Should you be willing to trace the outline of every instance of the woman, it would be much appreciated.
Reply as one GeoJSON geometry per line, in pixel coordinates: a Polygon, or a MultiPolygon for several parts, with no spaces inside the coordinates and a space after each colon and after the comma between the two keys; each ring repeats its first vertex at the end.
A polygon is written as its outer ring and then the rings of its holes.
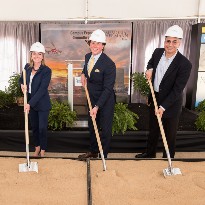
{"type": "Polygon", "coordinates": [[[28,94],[28,101],[24,109],[28,111],[31,123],[33,136],[34,137],[35,149],[34,156],[39,156],[44,157],[47,146],[47,130],[49,110],[51,109],[50,96],[49,98],[48,88],[51,78],[51,69],[45,65],[44,59],[45,49],[43,45],[38,41],[31,46],[30,51],[30,63],[26,64],[24,68],[26,72],[26,87],[24,87],[23,82],[23,75],[21,76],[20,81],[22,92],[26,89],[28,94]]]}

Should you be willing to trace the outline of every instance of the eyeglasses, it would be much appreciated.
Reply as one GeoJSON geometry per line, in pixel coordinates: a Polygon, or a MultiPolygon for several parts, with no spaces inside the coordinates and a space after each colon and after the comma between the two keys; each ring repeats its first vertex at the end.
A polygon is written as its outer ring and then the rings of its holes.
{"type": "Polygon", "coordinates": [[[172,40],[174,41],[169,40],[165,40],[166,45],[167,44],[170,44],[177,45],[179,41],[177,40],[172,40]]]}

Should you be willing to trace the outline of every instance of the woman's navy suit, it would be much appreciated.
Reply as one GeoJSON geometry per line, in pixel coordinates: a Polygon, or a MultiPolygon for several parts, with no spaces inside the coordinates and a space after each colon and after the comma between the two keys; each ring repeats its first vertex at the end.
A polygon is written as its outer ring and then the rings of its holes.
{"type": "MultiPolygon", "coordinates": [[[[48,119],[49,111],[51,108],[51,104],[49,95],[48,91],[48,87],[51,79],[51,70],[48,66],[41,65],[38,70],[35,74],[32,81],[31,87],[31,91],[30,95],[28,92],[28,103],[30,106],[30,110],[29,115],[31,123],[34,140],[35,146],[40,146],[42,150],[46,150],[47,146],[47,133],[48,119]]],[[[33,68],[29,67],[29,64],[26,64],[25,68],[24,68],[26,72],[26,77],[27,91],[29,91],[30,76],[33,68]]],[[[20,79],[20,84],[23,84],[23,74],[20,79]]]]}

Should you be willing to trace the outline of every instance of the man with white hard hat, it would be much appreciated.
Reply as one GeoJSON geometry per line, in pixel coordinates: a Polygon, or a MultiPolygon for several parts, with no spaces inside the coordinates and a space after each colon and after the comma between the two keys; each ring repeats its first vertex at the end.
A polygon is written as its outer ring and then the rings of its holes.
{"type": "MultiPolygon", "coordinates": [[[[175,151],[175,147],[176,137],[179,119],[182,108],[183,95],[183,91],[189,78],[192,66],[189,60],[178,51],[181,41],[183,37],[183,32],[182,28],[177,25],[173,25],[166,31],[165,35],[164,48],[156,48],[152,56],[147,65],[146,78],[151,80],[153,85],[158,107],[155,111],[153,100],[151,94],[150,95],[148,101],[150,105],[149,129],[149,133],[146,152],[135,156],[137,158],[155,158],[156,156],[158,139],[160,135],[160,130],[156,116],[157,114],[161,117],[170,153],[170,157],[174,159],[175,151]]],[[[163,158],[167,158],[165,150],[163,152],[163,158]]]]}
{"type": "Polygon", "coordinates": [[[82,70],[81,81],[83,86],[87,85],[88,90],[92,106],[92,110],[90,110],[88,121],[90,136],[90,151],[77,157],[81,160],[88,158],[94,158],[98,157],[99,150],[91,117],[93,116],[95,117],[98,129],[101,128],[101,133],[100,137],[102,145],[105,159],[107,157],[109,150],[112,133],[112,125],[114,113],[115,98],[114,87],[116,76],[116,67],[114,62],[103,52],[106,44],[106,35],[102,30],[98,29],[93,31],[89,38],[88,42],[91,52],[85,55],[85,63],[83,71],[82,70]]]}

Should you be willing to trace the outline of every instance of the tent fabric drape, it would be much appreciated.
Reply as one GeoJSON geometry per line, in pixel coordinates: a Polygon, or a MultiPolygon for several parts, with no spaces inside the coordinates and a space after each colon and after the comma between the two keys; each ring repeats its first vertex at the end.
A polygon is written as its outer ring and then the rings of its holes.
{"type": "MultiPolygon", "coordinates": [[[[170,26],[175,25],[179,25],[183,30],[183,37],[179,51],[183,54],[188,58],[189,58],[191,38],[191,35],[192,25],[197,23],[197,19],[191,19],[189,20],[139,20],[133,21],[133,36],[132,59],[132,73],[137,72],[144,72],[146,69],[147,62],[148,62],[155,48],[159,47],[163,47],[164,41],[164,35],[166,31],[170,26]]],[[[145,98],[143,97],[137,92],[132,89],[131,98],[131,103],[140,102],[144,103],[145,102],[145,98]]]]}
{"type": "MultiPolygon", "coordinates": [[[[126,20],[118,21],[105,21],[99,22],[93,21],[89,21],[89,24],[98,23],[128,23],[128,22],[133,24],[133,29],[131,59],[131,73],[144,71],[147,63],[151,56],[155,48],[159,47],[163,47],[164,35],[167,29],[171,26],[175,24],[181,26],[184,32],[184,36],[179,50],[189,59],[191,37],[191,33],[192,25],[197,23],[197,19],[175,20],[163,19],[165,20],[144,20],[124,21],[126,20]]],[[[31,44],[40,40],[39,33],[40,22],[0,22],[0,59],[1,63],[0,70],[1,73],[0,78],[0,90],[4,90],[5,86],[8,85],[8,81],[9,77],[14,73],[19,73],[22,69],[25,64],[29,59],[29,51],[31,44]]],[[[131,103],[142,102],[144,103],[146,99],[143,97],[131,87],[131,103]]],[[[57,21],[51,23],[68,24],[82,24],[83,22],[74,21],[70,22],[61,22],[57,21]]],[[[205,21],[205,19],[201,19],[201,22],[205,21]]]]}
{"type": "Polygon", "coordinates": [[[0,71],[1,75],[0,76],[0,90],[4,90],[8,85],[8,81],[10,76],[14,73],[20,73],[20,72],[28,60],[29,58],[29,51],[30,47],[34,42],[39,41],[39,23],[29,22],[0,22],[0,63],[1,61],[0,71]]]}

